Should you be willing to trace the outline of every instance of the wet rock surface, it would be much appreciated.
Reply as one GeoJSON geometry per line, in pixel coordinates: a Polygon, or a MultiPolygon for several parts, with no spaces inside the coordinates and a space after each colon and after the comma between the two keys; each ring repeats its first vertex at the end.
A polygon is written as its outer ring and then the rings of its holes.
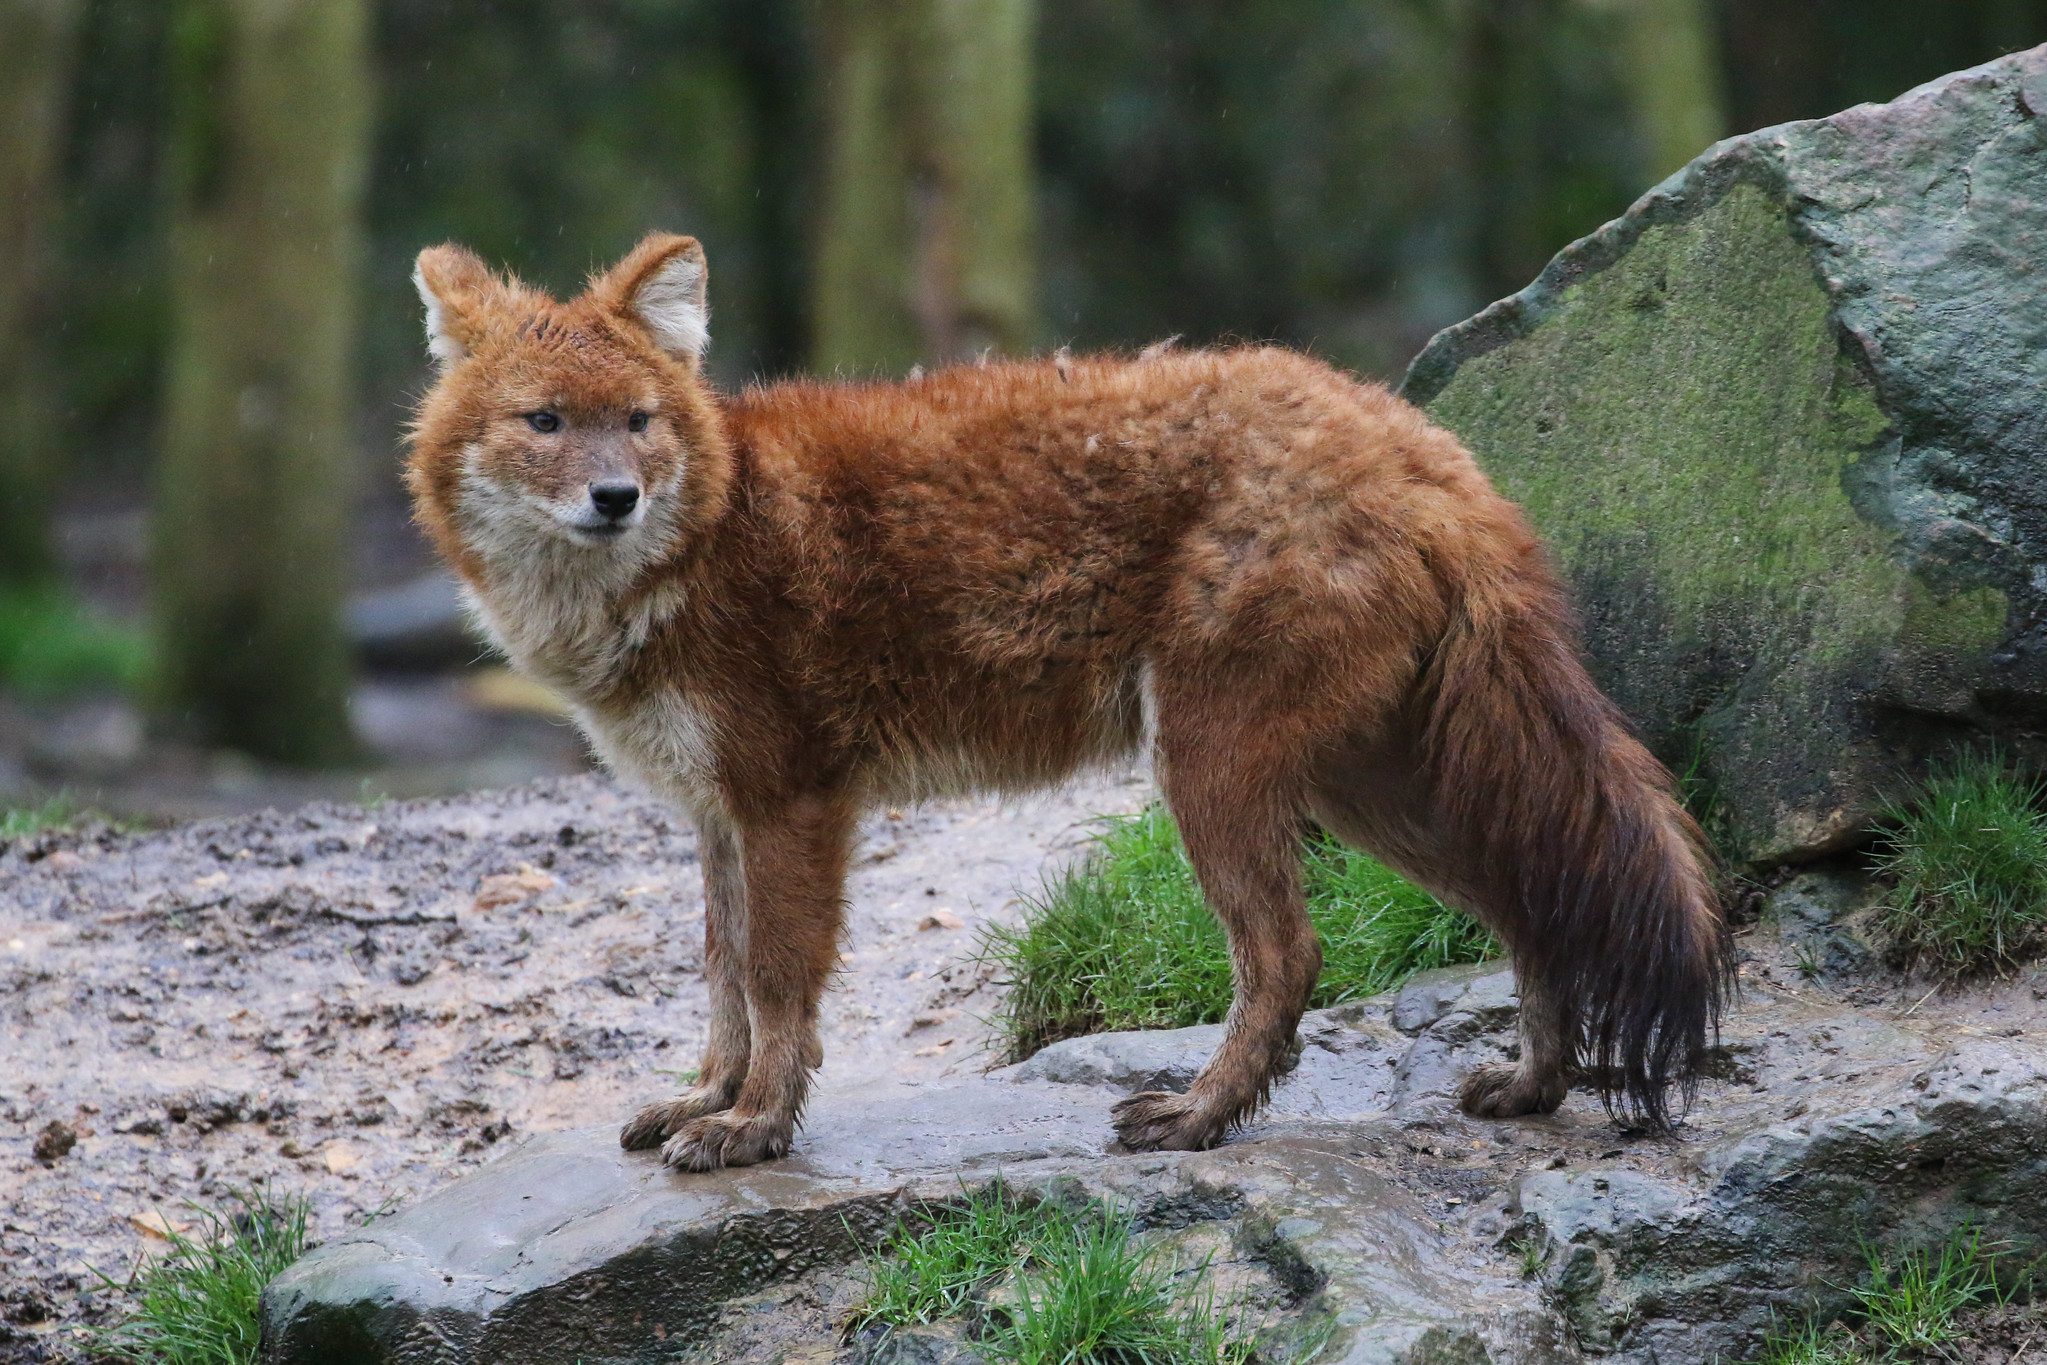
{"type": "MultiPolygon", "coordinates": [[[[1438,1221],[1445,1203],[1433,1184],[1389,1179],[1357,1146],[1359,1136],[1285,1123],[1210,1153],[1139,1157],[1104,1153],[1110,1092],[1032,1082],[988,1082],[859,1106],[820,1106],[806,1126],[805,1154],[770,1166],[694,1178],[663,1171],[652,1158],[618,1152],[608,1130],[539,1137],[480,1174],[312,1255],[275,1283],[266,1302],[267,1359],[503,1360],[652,1360],[692,1343],[709,1359],[773,1359],[734,1348],[733,1331],[760,1338],[752,1303],[777,1282],[839,1276],[916,1200],[944,1200],[997,1174],[1016,1187],[1114,1200],[1176,1246],[1203,1241],[1233,1282],[1308,1323],[1370,1324],[1351,1360],[1413,1359],[1418,1342],[1462,1343],[1465,1351],[1551,1331],[1526,1284],[1451,1262],[1438,1221]]],[[[829,1318],[781,1352],[837,1348],[829,1318]]]]}
{"type": "Polygon", "coordinates": [[[1802,858],[1858,841],[1883,803],[1951,745],[1987,734],[2040,760],[2037,719],[2047,703],[2047,438],[2038,397],[2047,381],[2047,292],[2040,275],[2047,209],[2039,168],[2047,150],[2047,47],[1943,78],[1888,103],[1730,138],[1648,193],[1624,216],[1562,252],[1530,287],[1437,336],[1412,366],[1403,391],[1464,438],[1505,493],[1523,504],[1575,585],[1598,678],[1674,768],[1716,792],[1729,846],[1758,864],[1802,858]]]}
{"type": "Polygon", "coordinates": [[[331,1241],[277,1281],[266,1299],[266,1360],[549,1361],[974,1361],[972,1338],[957,1328],[846,1335],[862,1287],[860,1258],[901,1212],[995,1178],[1057,1198],[1109,1199],[1191,1263],[1207,1256],[1221,1286],[1278,1343],[1325,1343],[1313,1359],[1409,1365],[1543,1364],[1595,1357],[1667,1365],[1746,1360],[1773,1320],[1840,1308],[1867,1244],[1914,1245],[1972,1220],[2028,1258],[2047,1243],[2047,978],[1930,995],[1887,977],[1829,969],[1809,948],[1815,934],[1852,942],[1869,887],[1840,871],[1791,878],[1772,895],[1768,923],[1745,936],[1744,995],[1681,1135],[1655,1139],[1618,1129],[1581,1090],[1555,1115],[1491,1124],[1462,1117],[1451,1096],[1468,1067],[1505,1057],[1512,1044],[1513,981],[1496,963],[1424,975],[1393,994],[1318,1012],[1303,1022],[1298,1062],[1258,1122],[1212,1153],[1129,1154],[1111,1144],[1108,1109],[1137,1088],[1184,1085],[1218,1037],[1216,1028],[1102,1035],[1055,1044],[1021,1064],[940,1084],[830,1096],[813,1108],[791,1159],[747,1170],[685,1176],[616,1149],[610,1128],[546,1135],[388,1219],[331,1241]]]}
{"type": "Polygon", "coordinates": [[[697,960],[701,905],[692,834],[669,813],[589,777],[457,800],[362,808],[323,806],[138,835],[95,829],[15,841],[0,860],[0,1361],[72,1359],[72,1327],[112,1308],[92,1272],[119,1273],[203,1205],[257,1181],[312,1198],[319,1246],[268,1298],[268,1359],[282,1361],[972,1361],[975,1342],[957,1326],[886,1339],[845,1333],[864,1286],[860,1254],[903,1209],[997,1177],[1050,1195],[1115,1200],[1281,1342],[1327,1341],[1318,1359],[1433,1365],[1612,1359],[1673,1365],[1747,1359],[1772,1316],[1838,1308],[1867,1242],[1909,1246],[1972,1219],[2027,1259],[2047,1246],[2047,977],[1936,991],[1886,973],[1862,934],[1873,888],[1849,866],[1814,866],[1782,878],[1743,940],[1745,993],[1678,1139],[1623,1132],[1580,1090],[1554,1115],[1493,1124],[1465,1119],[1452,1098],[1468,1069],[1510,1055],[1513,979],[1496,964],[1422,975],[1390,995],[1318,1012],[1304,1020],[1296,1062],[1260,1121],[1214,1153],[1131,1155],[1111,1146],[1110,1106],[1138,1088],[1184,1088],[1217,1040],[1217,1028],[1081,1037],[987,1074],[979,1024],[994,990],[969,957],[973,928],[1087,838],[1087,812],[1141,804],[1150,788],[1121,779],[1013,810],[973,804],[875,817],[853,880],[846,969],[827,1006],[828,1064],[793,1157],[746,1171],[682,1176],[615,1147],[616,1122],[694,1063],[705,1020],[697,960]],[[943,908],[964,927],[920,929],[943,908]]]}

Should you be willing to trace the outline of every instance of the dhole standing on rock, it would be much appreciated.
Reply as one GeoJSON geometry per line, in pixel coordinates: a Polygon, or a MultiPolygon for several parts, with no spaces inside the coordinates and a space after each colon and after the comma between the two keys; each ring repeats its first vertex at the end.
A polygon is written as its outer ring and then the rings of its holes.
{"type": "Polygon", "coordinates": [[[783,383],[722,396],[705,383],[706,263],[694,239],[656,233],[567,304],[504,277],[452,245],[422,252],[416,273],[439,379],[420,407],[407,474],[420,519],[513,664],[568,697],[593,744],[615,771],[685,806],[701,830],[712,1023],[696,1086],[635,1116],[621,1140],[698,1171],[786,1154],[820,1051],[817,1006],[836,958],[848,848],[864,807],[954,793],[1031,789],[1153,744],[1158,779],[1209,904],[1227,929],[1236,987],[1225,1040],[1186,1094],[1140,1093],[1116,1106],[1115,1133],[1131,1149],[1205,1149],[1258,1108],[1281,1068],[1322,958],[1303,903],[1299,839],[1311,820],[1477,915],[1509,945],[1523,996],[1519,1063],[1477,1071],[1463,1090],[1467,1111],[1501,1117],[1555,1109],[1576,1066],[1644,1123],[1667,1124],[1666,1086],[1693,1076],[1726,987],[1727,936],[1694,829],[1666,776],[1583,671],[1567,606],[1532,533],[1456,440],[1388,391],[1271,347],[965,366],[894,384],[783,383]]]}

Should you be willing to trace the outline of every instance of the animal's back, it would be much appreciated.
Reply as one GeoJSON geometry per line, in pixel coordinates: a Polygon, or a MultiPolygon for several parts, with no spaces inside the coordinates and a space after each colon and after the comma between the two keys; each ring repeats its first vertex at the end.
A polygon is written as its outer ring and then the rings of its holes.
{"type": "Polygon", "coordinates": [[[1388,548],[1374,539],[1408,542],[1519,522],[1456,441],[1395,396],[1295,353],[1265,349],[1175,354],[1149,360],[1050,361],[955,368],[903,384],[789,384],[748,392],[727,409],[763,533],[775,541],[782,581],[816,621],[881,613],[909,617],[976,661],[999,664],[1063,639],[1122,640],[1156,626],[1170,579],[1194,573],[1223,597],[1283,571],[1296,591],[1313,591],[1316,578],[1347,577],[1388,548]]]}
{"type": "Polygon", "coordinates": [[[769,568],[775,645],[820,725],[868,757],[931,777],[951,766],[957,779],[929,786],[1030,784],[1127,748],[1140,734],[1140,672],[1160,652],[1253,648],[1339,666],[1358,651],[1356,634],[1440,604],[1420,546],[1432,536],[1497,502],[1463,450],[1397,398],[1288,351],[1178,353],[1147,360],[1050,361],[955,368],[902,384],[789,384],[748,392],[728,407],[751,522],[769,568]]]}

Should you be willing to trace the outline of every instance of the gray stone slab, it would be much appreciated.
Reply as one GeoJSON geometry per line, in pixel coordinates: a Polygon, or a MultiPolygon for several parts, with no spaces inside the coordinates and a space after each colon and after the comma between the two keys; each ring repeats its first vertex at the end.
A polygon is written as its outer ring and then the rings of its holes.
{"type": "MultiPolygon", "coordinates": [[[[823,1302],[803,1284],[841,1285],[902,1210],[999,1176],[1021,1188],[1111,1200],[1160,1237],[1189,1237],[1193,1259],[1221,1248],[1233,1268],[1270,1291],[1282,1335],[1328,1334],[1326,1359],[1394,1365],[1563,1365],[1581,1344],[1626,1365],[1698,1365],[1750,1357],[1768,1325],[1835,1297],[1861,1273],[1861,1241],[1921,1245],[1972,1219],[2027,1259],[2047,1245],[2047,1034],[1863,1010],[1818,993],[1753,984],[1682,1140],[1645,1139],[1619,1131],[1579,1094],[1558,1115],[1495,1125],[1464,1119],[1451,1099],[1460,1076],[1511,1046],[1510,977],[1484,967],[1418,989],[1313,1014],[1303,1024],[1299,1062],[1258,1122],[1213,1153],[1128,1155],[1111,1145],[1107,1111],[1125,1090],[1205,1054],[1213,1028],[1071,1041],[1050,1061],[958,1083],[827,1098],[809,1118],[792,1158],[750,1169],[689,1176],[617,1149],[612,1127],[544,1136],[398,1214],[314,1251],[266,1292],[264,1359],[272,1365],[336,1362],[653,1362],[691,1348],[699,1359],[817,1360],[874,1346],[827,1337],[826,1355],[753,1354],[772,1334],[731,1335],[785,1301],[823,1302]],[[1524,1247],[1536,1253],[1537,1277],[1521,1279],[1524,1247]],[[1405,1000],[1414,1035],[1393,1027],[1405,1000]]],[[[2038,1015],[2030,993],[2017,983],[1980,1006],[1983,1021],[2038,1015]]],[[[912,1357],[952,1347],[905,1341],[912,1357]]]]}
{"type": "Polygon", "coordinates": [[[614,1126],[545,1135],[403,1212],[320,1249],[278,1279],[266,1294],[266,1359],[275,1360],[376,1359],[408,1361],[630,1360],[658,1358],[664,1339],[703,1331],[725,1303],[777,1280],[846,1261],[896,1218],[903,1192],[922,1176],[972,1179],[1047,1162],[1099,1158],[1110,1138],[1107,1096],[1082,1088],[1025,1084],[906,1088],[861,1104],[844,1098],[811,1114],[799,1154],[785,1161],[702,1176],[666,1170],[655,1153],[620,1151],[614,1126]]]}

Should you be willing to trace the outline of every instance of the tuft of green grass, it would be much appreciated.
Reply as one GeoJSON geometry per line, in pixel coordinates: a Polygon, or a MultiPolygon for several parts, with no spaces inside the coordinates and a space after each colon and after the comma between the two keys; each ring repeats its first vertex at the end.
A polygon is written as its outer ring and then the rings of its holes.
{"type": "MultiPolygon", "coordinates": [[[[1230,1007],[1231,977],[1226,938],[1205,904],[1170,814],[1157,804],[1136,815],[1107,818],[1092,852],[1028,899],[1022,925],[984,928],[976,960],[993,966],[1009,989],[994,1017],[1007,1060],[1021,1060],[1051,1042],[1096,1031],[1179,1027],[1222,1020],[1230,1007]]],[[[1470,917],[1445,905],[1365,855],[1320,836],[1303,849],[1309,915],[1322,941],[1325,966],[1310,1003],[1317,1008],[1390,989],[1420,970],[1483,959],[1500,951],[1495,939],[1470,917]]]]}
{"type": "Polygon", "coordinates": [[[1322,941],[1325,965],[1311,1004],[1319,1008],[1392,989],[1419,971],[1484,960],[1503,951],[1495,937],[1470,916],[1441,902],[1368,856],[1323,835],[1306,845],[1305,864],[1308,913],[1322,941]]]}
{"type": "Polygon", "coordinates": [[[1717,861],[1729,841],[1728,815],[1722,792],[1712,773],[1712,751],[1703,721],[1694,721],[1686,731],[1686,752],[1676,776],[1680,802],[1697,823],[1717,861]]]}
{"type": "Polygon", "coordinates": [[[133,691],[141,689],[150,669],[150,651],[143,633],[99,618],[57,588],[0,591],[0,685],[30,696],[50,696],[99,687],[133,691]]]}
{"type": "Polygon", "coordinates": [[[118,832],[134,832],[149,828],[145,821],[115,816],[90,805],[82,805],[67,792],[61,791],[36,806],[0,809],[0,841],[36,835],[52,831],[73,829],[86,824],[104,824],[118,832]]]}
{"type": "Polygon", "coordinates": [[[1895,1258],[1875,1248],[1868,1248],[1869,1284],[1851,1290],[1866,1321],[1868,1334],[1893,1353],[1907,1351],[1945,1354],[1945,1344],[1960,1339],[1956,1315],[1981,1302],[2003,1303],[2007,1297],[1999,1288],[1997,1273],[1998,1248],[1985,1246],[1979,1229],[1964,1227],[1937,1249],[1920,1248],[1895,1258]]]}
{"type": "Polygon", "coordinates": [[[82,814],[67,793],[58,793],[39,806],[0,810],[0,839],[20,838],[67,827],[82,814]]]}
{"type": "Polygon", "coordinates": [[[98,1333],[93,1345],[96,1356],[145,1365],[255,1365],[258,1345],[258,1303],[263,1286],[308,1249],[308,1206],[303,1199],[273,1200],[265,1191],[235,1193],[231,1209],[214,1210],[190,1205],[206,1227],[200,1236],[172,1233],[168,1252],[139,1266],[125,1284],[102,1277],[108,1288],[128,1293],[132,1309],[117,1325],[98,1333]]]}
{"type": "Polygon", "coordinates": [[[1191,1290],[1176,1285],[1181,1270],[1156,1251],[1133,1242],[1134,1229],[1126,1216],[1105,1210],[1095,1217],[1072,1220],[1061,1235],[1043,1242],[1019,1281],[1017,1299],[988,1341],[1000,1359],[1026,1365],[1239,1365],[1254,1358],[1252,1345],[1237,1340],[1205,1284],[1207,1264],[1197,1268],[1191,1290]]]}
{"type": "Polygon", "coordinates": [[[2041,794],[2040,782],[2017,777],[1993,754],[1954,762],[1935,769],[1918,802],[1889,812],[1897,826],[1879,866],[1894,882],[1879,916],[1879,927],[1897,957],[1954,976],[2014,965],[2038,950],[2047,931],[2047,823],[2036,808],[2041,794]]]}
{"type": "Polygon", "coordinates": [[[1867,1271],[1862,1283],[1846,1289],[1855,1302],[1855,1326],[1808,1321],[1794,1328],[1773,1330],[1767,1337],[1757,1365],[1884,1365],[1888,1362],[1957,1359],[1952,1343],[1964,1341],[1969,1330],[1964,1315],[1974,1308],[2007,1305],[2017,1300],[2030,1279],[2030,1271],[2005,1288],[1998,1273],[2002,1246],[1984,1243],[1980,1229],[1966,1224],[1938,1246],[1917,1248],[1900,1254],[1871,1245],[1864,1248],[1867,1271]]]}
{"type": "Polygon", "coordinates": [[[919,1224],[900,1222],[869,1262],[870,1292],[851,1322],[851,1331],[874,1325],[898,1327],[974,1316],[980,1324],[977,1345],[994,1360],[1013,1365],[1246,1365],[1255,1355],[1253,1346],[1236,1338],[1227,1315],[1217,1309],[1204,1262],[1190,1274],[1138,1239],[1134,1221],[1124,1212],[1095,1203],[1075,1211],[1021,1197],[997,1181],[919,1224]],[[1010,1279],[1015,1291],[1001,1307],[987,1303],[990,1290],[1010,1279]]]}
{"type": "Polygon", "coordinates": [[[1794,1330],[1774,1331],[1766,1338],[1760,1365],[1860,1365],[1863,1359],[1853,1336],[1836,1323],[1824,1327],[1808,1322],[1794,1330]]]}
{"type": "Polygon", "coordinates": [[[1054,1206],[1024,1201],[997,1180],[921,1226],[900,1220],[877,1254],[869,1259],[870,1290],[852,1323],[855,1329],[873,1323],[889,1326],[925,1324],[965,1314],[978,1290],[1021,1264],[1062,1228],[1068,1217],[1054,1206]]]}

